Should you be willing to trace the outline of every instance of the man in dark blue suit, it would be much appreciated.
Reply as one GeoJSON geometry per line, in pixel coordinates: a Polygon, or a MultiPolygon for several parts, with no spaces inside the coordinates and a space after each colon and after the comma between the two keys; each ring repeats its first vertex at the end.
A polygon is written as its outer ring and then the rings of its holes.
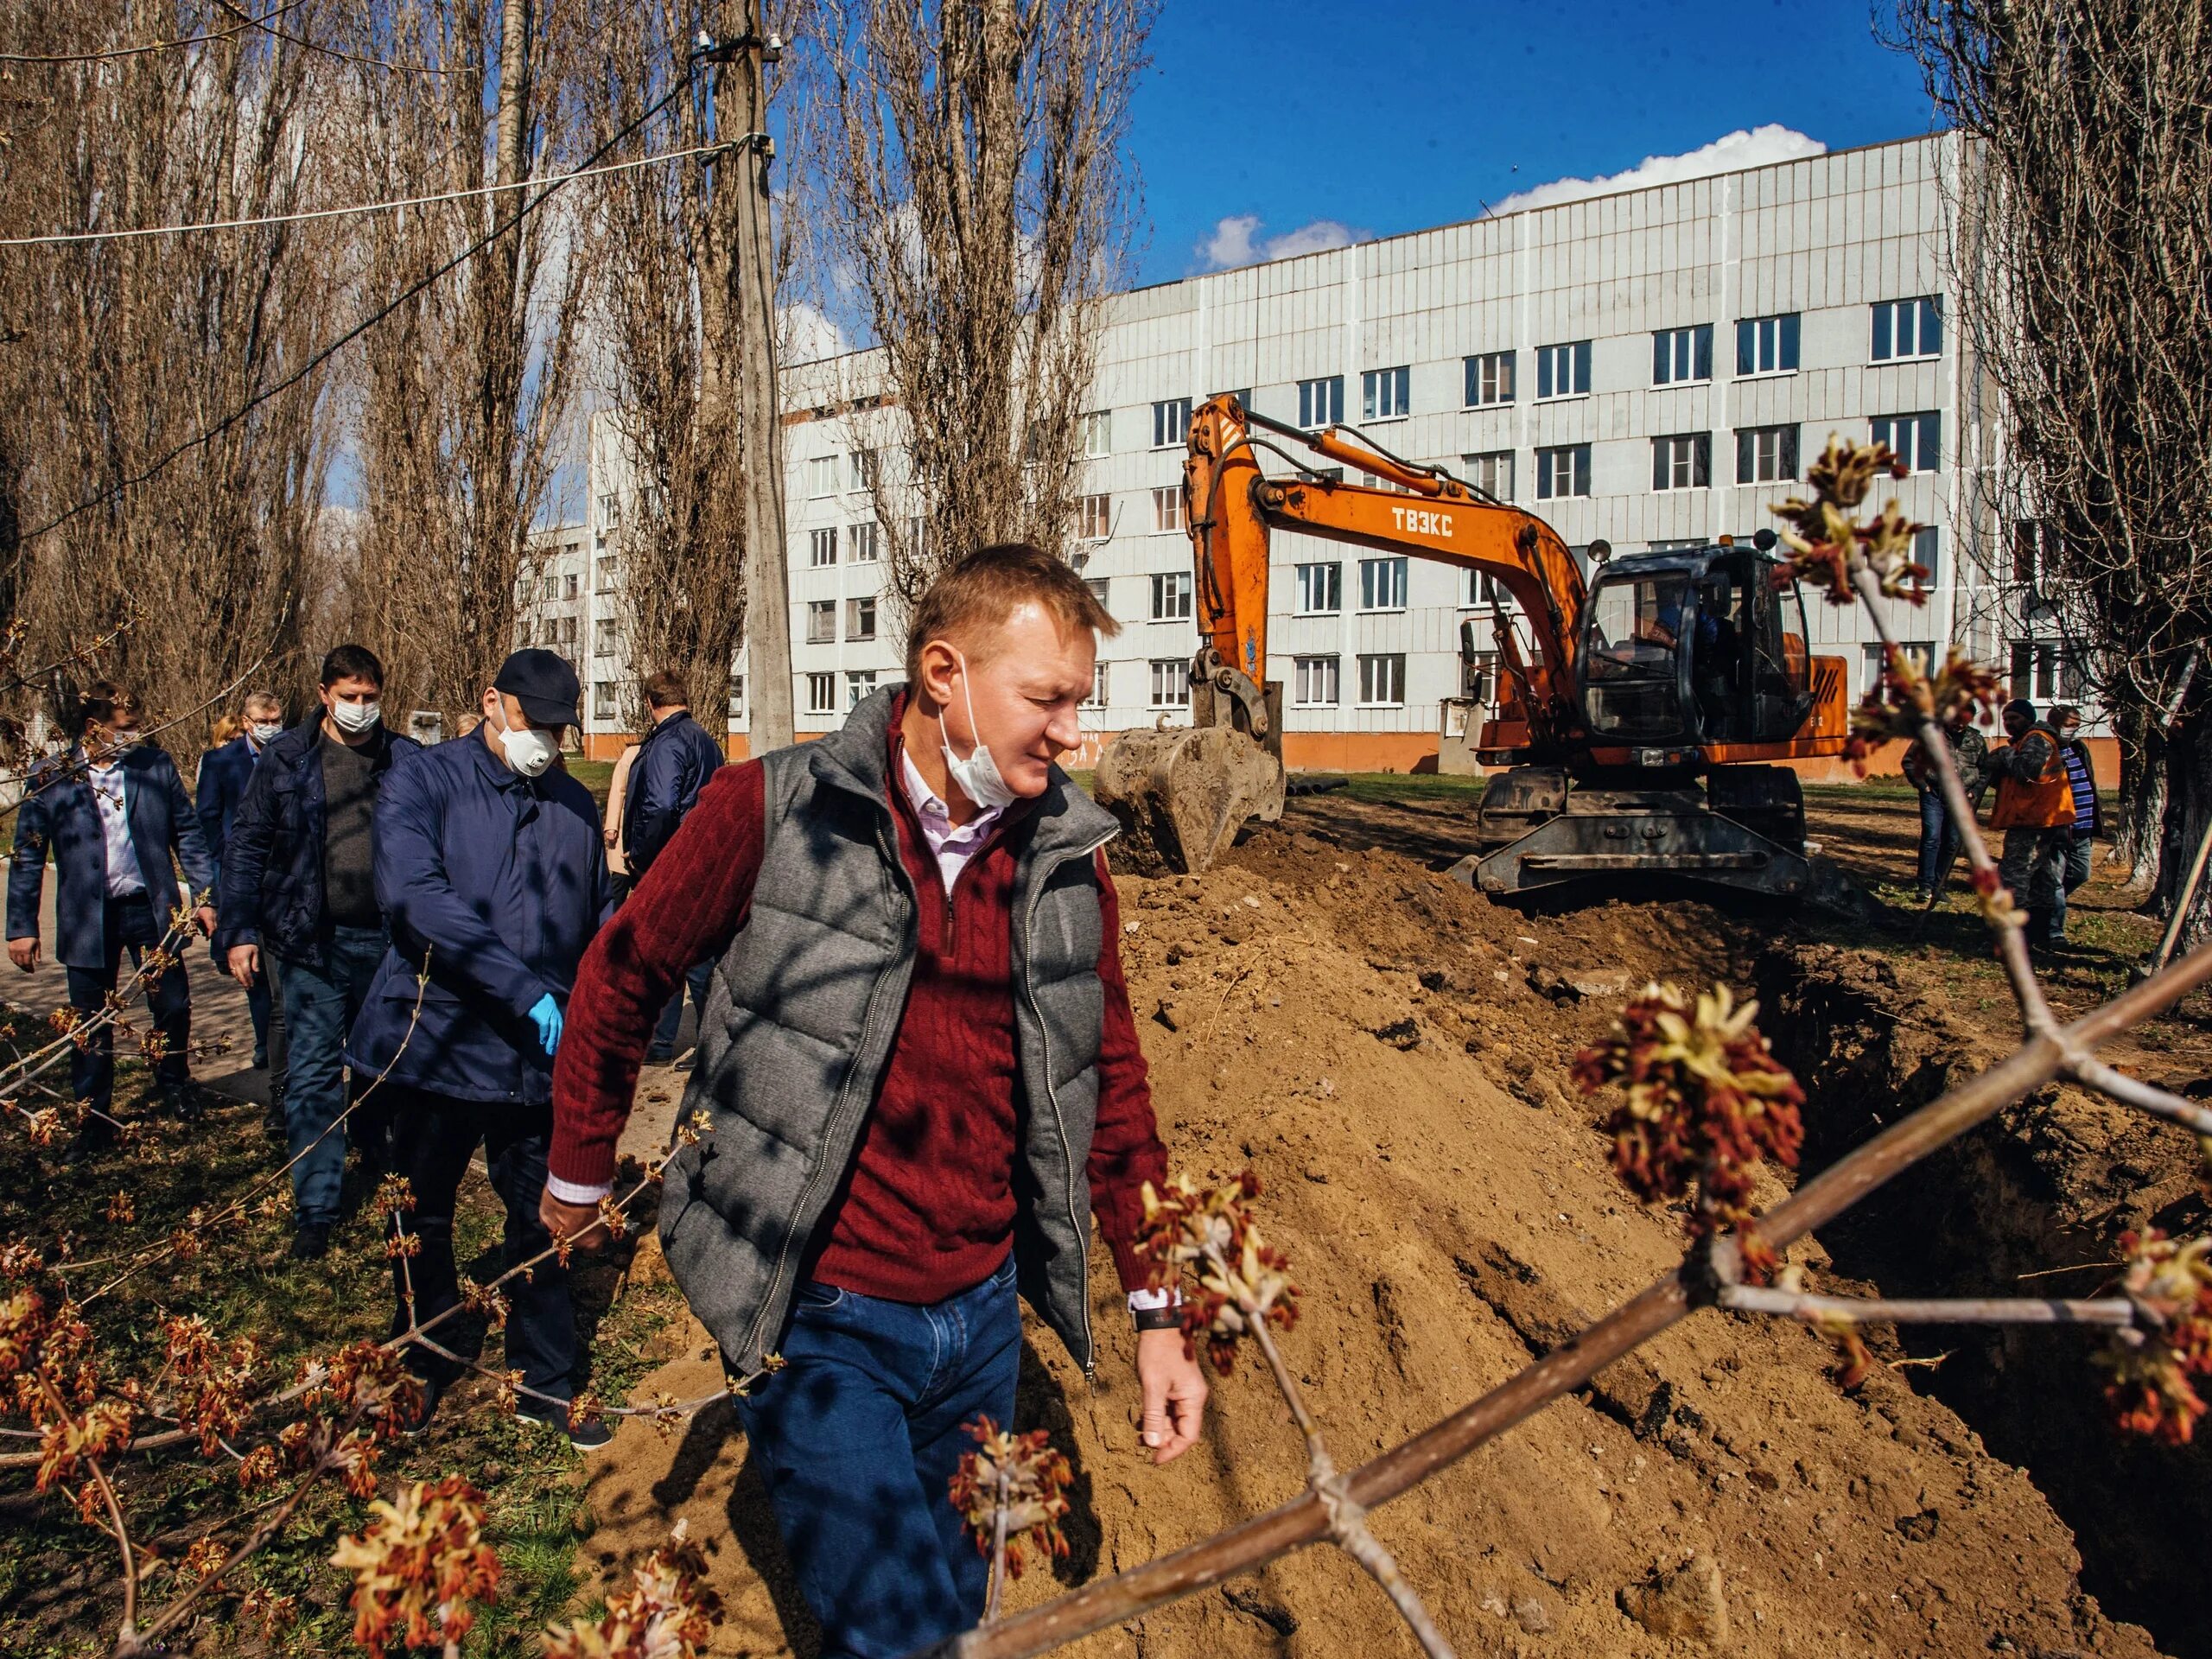
{"type": "MultiPolygon", "coordinates": [[[[693,719],[688,709],[688,692],[681,676],[664,669],[649,677],[643,687],[653,724],[632,762],[625,798],[623,822],[624,851],[632,886],[640,880],[696,804],[702,788],[724,761],[723,747],[693,719]]],[[[680,989],[662,1014],[645,1058],[651,1062],[664,1063],[673,1058],[684,999],[680,989]]],[[[702,1017],[713,966],[709,960],[695,965],[685,976],[696,1011],[702,1017]]]]}
{"type": "MultiPolygon", "coordinates": [[[[240,708],[240,733],[228,742],[205,753],[200,763],[194,796],[203,838],[219,874],[236,811],[264,751],[283,731],[282,702],[271,690],[249,691],[240,708]]],[[[264,1115],[264,1128],[280,1139],[284,1135],[285,1037],[281,1008],[272,995],[265,963],[258,963],[245,989],[254,1036],[253,1065],[268,1072],[269,1101],[264,1115]]],[[[219,932],[209,946],[216,968],[228,973],[227,942],[219,932]]]]}
{"type": "MultiPolygon", "coordinates": [[[[398,1221],[419,1243],[416,1255],[396,1257],[393,1336],[453,1306],[460,1296],[452,1236],[457,1190],[480,1142],[490,1183],[506,1207],[505,1259],[512,1266],[550,1247],[540,1217],[551,1134],[551,1066],[577,964],[612,903],[598,809],[588,791],[557,763],[562,729],[579,722],[577,676],[555,652],[528,649],[511,655],[482,696],[483,724],[469,734],[423,751],[394,768],[375,804],[374,879],[391,938],[352,1033],[346,1057],[357,1075],[381,1077],[393,1103],[393,1172],[408,1178],[416,1208],[398,1221]]],[[[526,1388],[520,1414],[565,1433],[580,1449],[605,1446],[612,1438],[602,1424],[569,1421],[577,1351],[567,1267],[548,1259],[509,1287],[505,1356],[526,1388]]],[[[429,1351],[409,1346],[406,1362],[426,1383],[420,1421],[425,1421],[452,1370],[429,1351]]]]}
{"type": "MultiPolygon", "coordinates": [[[[99,1013],[116,988],[121,954],[128,949],[135,969],[163,938],[187,898],[178,888],[175,864],[181,863],[197,922],[212,937],[216,873],[176,766],[166,752],[138,741],[141,710],[136,696],[101,680],[86,689],[80,703],[81,740],[69,753],[34,770],[18,812],[9,883],[7,925],[10,958],[26,973],[38,965],[43,873],[50,852],[57,869],[55,957],[66,969],[71,1006],[88,1018],[99,1013]]],[[[188,1090],[189,996],[181,959],[147,977],[146,1002],[164,1047],[156,1069],[158,1091],[165,1108],[188,1120],[198,1115],[188,1090]]],[[[73,1089],[86,1114],[68,1155],[75,1162],[112,1141],[113,1029],[105,1024],[73,1054],[73,1089]]]]}

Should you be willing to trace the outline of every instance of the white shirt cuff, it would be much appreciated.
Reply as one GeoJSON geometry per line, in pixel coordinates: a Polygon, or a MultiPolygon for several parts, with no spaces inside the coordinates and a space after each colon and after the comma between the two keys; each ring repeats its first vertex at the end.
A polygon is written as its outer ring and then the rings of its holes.
{"type": "Polygon", "coordinates": [[[1142,1289],[1128,1293],[1128,1302],[1131,1313],[1155,1310],[1179,1303],[1179,1294],[1171,1287],[1154,1289],[1142,1289]]]}
{"type": "Polygon", "coordinates": [[[611,1193],[611,1184],[587,1185],[570,1183],[549,1174],[545,1188],[550,1195],[562,1202],[572,1205],[594,1205],[611,1193]]]}

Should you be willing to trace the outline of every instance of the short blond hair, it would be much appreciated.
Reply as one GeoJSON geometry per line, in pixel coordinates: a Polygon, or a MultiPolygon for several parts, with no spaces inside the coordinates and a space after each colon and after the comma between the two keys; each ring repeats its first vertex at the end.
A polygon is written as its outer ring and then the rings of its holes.
{"type": "Polygon", "coordinates": [[[921,652],[930,641],[961,635],[973,642],[979,633],[1002,626],[1022,603],[1036,602],[1065,631],[1089,630],[1108,638],[1119,632],[1119,626],[1084,580],[1064,562],[1032,544],[1003,543],[968,554],[938,575],[924,593],[912,614],[906,653],[906,671],[909,684],[919,682],[921,652]]]}

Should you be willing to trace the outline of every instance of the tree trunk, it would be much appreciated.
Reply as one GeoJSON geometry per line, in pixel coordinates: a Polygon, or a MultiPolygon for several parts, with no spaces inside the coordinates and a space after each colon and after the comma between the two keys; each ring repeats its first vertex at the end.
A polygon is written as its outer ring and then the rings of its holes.
{"type": "Polygon", "coordinates": [[[2158,711],[2131,707],[2122,709],[2113,719],[2121,756],[2116,812],[2109,861],[2126,872],[2120,886],[2123,895],[2139,903],[2148,898],[2159,881],[2161,842],[2167,806],[2168,739],[2158,711]]]}
{"type": "MultiPolygon", "coordinates": [[[[2157,888],[2155,909],[2162,915],[2171,915],[2196,849],[2212,825],[2212,721],[2201,712],[2181,725],[2171,735],[2170,790],[2164,851],[2157,888]]],[[[2212,938],[2212,880],[2199,883],[2178,938],[2175,955],[2183,955],[2212,938]]]]}

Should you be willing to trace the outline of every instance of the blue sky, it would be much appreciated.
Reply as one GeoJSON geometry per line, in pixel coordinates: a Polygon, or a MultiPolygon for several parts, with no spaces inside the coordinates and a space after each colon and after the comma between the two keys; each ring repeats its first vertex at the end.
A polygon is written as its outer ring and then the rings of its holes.
{"type": "MultiPolygon", "coordinates": [[[[1389,0],[1166,0],[1150,42],[1153,63],[1132,109],[1131,144],[1143,176],[1150,237],[1137,251],[1140,281],[1169,281],[1216,264],[1200,253],[1224,219],[1256,216],[1257,227],[1232,227],[1215,254],[1264,253],[1269,241],[1321,222],[1364,235],[1389,234],[1474,217],[1513,193],[1554,180],[1619,173],[1650,156],[1692,152],[1733,130],[1778,124],[1834,149],[1925,132],[1931,119],[1916,64],[1878,43],[1864,0],[1655,0],[1642,5],[1459,0],[1459,3],[1391,3],[1389,0]]],[[[1342,239],[1319,229],[1289,248],[1342,239]]]]}

